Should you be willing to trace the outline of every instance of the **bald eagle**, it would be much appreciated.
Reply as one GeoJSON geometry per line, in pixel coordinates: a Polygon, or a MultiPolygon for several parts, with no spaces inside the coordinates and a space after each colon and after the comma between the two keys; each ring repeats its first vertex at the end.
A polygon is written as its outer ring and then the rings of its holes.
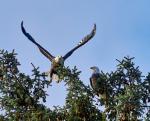
{"type": "Polygon", "coordinates": [[[90,70],[91,68],[93,72],[90,78],[90,84],[96,95],[101,98],[104,102],[106,105],[108,101],[107,87],[106,84],[106,80],[103,79],[101,75],[98,67],[94,66],[90,68],[90,70]]]}
{"type": "Polygon", "coordinates": [[[35,40],[29,33],[27,33],[23,25],[23,20],[21,23],[21,29],[24,35],[39,48],[40,52],[47,58],[51,61],[51,66],[49,74],[50,74],[51,82],[54,78],[57,82],[59,80],[57,77],[57,79],[53,77],[57,76],[57,67],[61,66],[59,65],[63,66],[64,65],[64,61],[69,57],[73,54],[72,53],[80,47],[87,43],[89,40],[93,38],[96,32],[96,24],[94,24],[94,26],[90,34],[89,34],[82,39],[78,44],[79,45],[77,45],[63,56],[56,56],[56,57],[54,56],[50,53],[43,47],[38,43],[35,40]]]}
{"type": "Polygon", "coordinates": [[[97,94],[98,95],[99,95],[98,92],[98,87],[99,89],[98,84],[98,80],[100,77],[100,75],[99,68],[95,66],[91,67],[90,70],[91,68],[93,72],[90,78],[90,84],[92,88],[97,94]]]}

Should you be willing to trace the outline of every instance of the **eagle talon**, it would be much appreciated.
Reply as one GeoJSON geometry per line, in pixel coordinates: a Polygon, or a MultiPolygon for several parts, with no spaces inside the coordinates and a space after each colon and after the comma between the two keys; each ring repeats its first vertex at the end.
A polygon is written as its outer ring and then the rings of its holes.
{"type": "Polygon", "coordinates": [[[52,82],[52,79],[51,78],[48,82],[49,86],[52,82]]]}

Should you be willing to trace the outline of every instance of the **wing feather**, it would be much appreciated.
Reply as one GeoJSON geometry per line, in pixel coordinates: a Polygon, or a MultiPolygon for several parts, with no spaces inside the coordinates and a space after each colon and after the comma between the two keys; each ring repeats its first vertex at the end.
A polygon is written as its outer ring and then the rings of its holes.
{"type": "Polygon", "coordinates": [[[21,29],[24,35],[32,42],[36,45],[37,45],[41,53],[51,61],[55,58],[53,55],[52,55],[45,49],[39,44],[35,41],[33,37],[28,33],[26,31],[23,25],[23,20],[21,23],[21,29]]]}
{"type": "Polygon", "coordinates": [[[87,43],[89,40],[93,38],[96,32],[96,24],[94,24],[94,26],[90,34],[89,34],[82,39],[76,47],[74,47],[74,48],[64,55],[63,59],[66,60],[68,57],[72,55],[72,53],[80,47],[87,43]]]}
{"type": "Polygon", "coordinates": [[[90,84],[92,88],[93,90],[94,88],[92,81],[92,78],[90,78],[90,84]]]}

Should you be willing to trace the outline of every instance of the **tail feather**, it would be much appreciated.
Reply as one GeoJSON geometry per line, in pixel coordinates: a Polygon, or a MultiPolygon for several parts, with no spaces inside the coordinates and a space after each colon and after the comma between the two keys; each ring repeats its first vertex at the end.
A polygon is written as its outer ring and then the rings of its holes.
{"type": "Polygon", "coordinates": [[[51,83],[53,79],[54,80],[58,83],[60,82],[59,76],[57,74],[53,73],[52,73],[49,71],[44,73],[46,74],[44,75],[47,75],[49,79],[50,84],[51,83]]]}
{"type": "Polygon", "coordinates": [[[58,84],[60,82],[59,78],[57,74],[53,74],[52,76],[52,80],[55,80],[58,84]]]}

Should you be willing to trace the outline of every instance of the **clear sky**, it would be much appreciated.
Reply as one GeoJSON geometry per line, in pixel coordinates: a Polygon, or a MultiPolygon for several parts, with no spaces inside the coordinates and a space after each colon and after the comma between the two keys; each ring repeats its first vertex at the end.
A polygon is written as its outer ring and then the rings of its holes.
{"type": "MultiPolygon", "coordinates": [[[[48,71],[50,66],[50,62],[40,53],[36,46],[31,43],[22,33],[20,28],[20,24],[23,19],[24,25],[27,31],[43,46],[50,52],[55,55],[64,55],[68,51],[74,47],[84,36],[90,32],[95,22],[97,26],[96,36],[87,44],[75,52],[65,63],[66,66],[74,67],[76,65],[82,72],[80,76],[84,83],[87,85],[89,84],[89,78],[91,74],[90,67],[96,65],[105,72],[109,72],[112,70],[114,70],[117,63],[114,59],[121,59],[125,56],[129,55],[135,58],[136,65],[139,65],[141,70],[146,74],[150,69],[150,23],[150,0],[73,0],[31,0],[27,0],[23,1],[19,0],[2,0],[0,3],[0,48],[11,51],[15,49],[18,54],[17,58],[18,58],[21,64],[20,70],[27,74],[31,74],[31,68],[32,70],[31,62],[35,65],[40,67],[41,72],[48,71]]],[[[57,84],[53,82],[53,86],[48,89],[48,96],[46,105],[50,107],[53,105],[62,105],[64,104],[66,92],[65,91],[64,83],[57,84]]]]}

